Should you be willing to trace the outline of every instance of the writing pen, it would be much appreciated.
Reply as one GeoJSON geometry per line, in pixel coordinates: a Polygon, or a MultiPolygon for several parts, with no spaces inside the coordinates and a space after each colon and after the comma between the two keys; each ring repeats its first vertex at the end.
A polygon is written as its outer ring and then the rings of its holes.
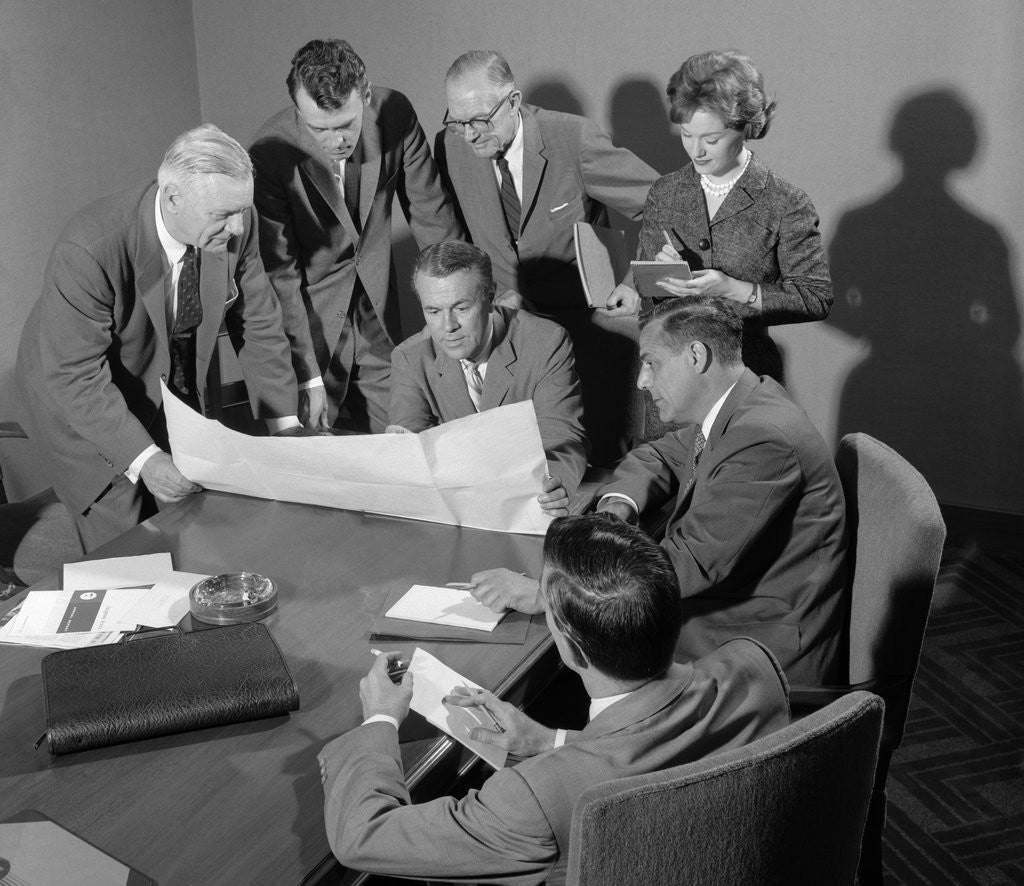
{"type": "MultiPolygon", "coordinates": [[[[403,661],[399,659],[388,663],[388,675],[392,682],[397,684],[401,682],[402,678],[409,668],[409,661],[403,661]]],[[[374,648],[370,648],[370,653],[376,656],[384,654],[381,650],[374,648]]]]}
{"type": "Polygon", "coordinates": [[[475,584],[467,582],[446,582],[446,587],[454,589],[471,590],[475,588],[475,584]]]}
{"type": "MultiPolygon", "coordinates": [[[[675,253],[677,257],[681,257],[676,246],[673,243],[667,230],[663,229],[663,236],[670,250],[675,253]]],[[[682,243],[682,237],[681,239],[673,227],[672,232],[682,243]]]]}
{"type": "MultiPolygon", "coordinates": [[[[479,704],[473,706],[474,711],[478,710],[483,712],[490,721],[493,726],[494,730],[500,733],[504,733],[505,729],[490,710],[483,705],[479,704]]],[[[470,688],[463,686],[462,688],[466,689],[470,688]]]]}

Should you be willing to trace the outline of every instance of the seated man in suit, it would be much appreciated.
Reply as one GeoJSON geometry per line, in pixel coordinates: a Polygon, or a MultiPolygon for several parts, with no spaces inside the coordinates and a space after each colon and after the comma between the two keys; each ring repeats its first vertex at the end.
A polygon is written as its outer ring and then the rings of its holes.
{"type": "Polygon", "coordinates": [[[649,189],[659,174],[627,149],[616,146],[600,127],[584,117],[525,104],[508,62],[498,51],[472,50],[454,60],[444,79],[447,104],[443,130],[435,138],[435,159],[472,241],[491,256],[499,294],[512,290],[528,300],[532,308],[560,322],[570,334],[583,387],[586,427],[599,465],[622,456],[621,440],[628,435],[628,404],[631,399],[630,380],[635,360],[635,320],[610,317],[607,311],[588,309],[576,261],[573,226],[576,221],[608,226],[608,206],[631,220],[640,220],[649,189]]]}
{"type": "Polygon", "coordinates": [[[661,770],[747,743],[788,724],[787,686],[775,660],[760,644],[746,638],[733,640],[693,663],[673,664],[672,655],[685,611],[667,553],[638,530],[608,516],[591,514],[554,520],[546,534],[541,582],[547,622],[563,664],[579,675],[591,700],[589,722],[580,733],[548,729],[488,692],[455,689],[446,701],[467,707],[484,707],[503,732],[477,727],[470,737],[497,745],[528,759],[499,771],[459,802],[450,796],[412,806],[402,770],[397,727],[406,716],[412,694],[412,674],[406,673],[399,686],[390,681],[387,667],[397,654],[381,655],[359,686],[365,723],[330,743],[320,753],[327,835],[333,852],[347,867],[376,873],[437,879],[563,883],[573,805],[583,790],[611,779],[661,770]]]}
{"type": "Polygon", "coordinates": [[[295,52],[286,81],[292,103],[263,123],[250,150],[256,169],[255,200],[260,219],[260,248],[267,271],[281,304],[300,391],[300,417],[313,428],[332,426],[351,430],[381,432],[386,422],[391,349],[401,338],[397,292],[392,264],[392,208],[396,193],[419,246],[464,235],[442,186],[425,135],[406,96],[394,90],[370,85],[362,60],[345,40],[312,40],[295,52]]]}
{"type": "Polygon", "coordinates": [[[160,381],[196,410],[202,409],[208,365],[216,356],[217,337],[223,321],[235,342],[253,408],[275,432],[298,426],[296,384],[278,303],[260,261],[253,197],[253,167],[244,147],[212,125],[205,125],[180,135],[168,149],[155,179],[90,204],[71,219],[51,253],[40,298],[24,324],[15,373],[32,441],[51,470],[54,489],[73,515],[84,547],[88,552],[155,513],[157,500],[174,503],[200,488],[179,473],[168,451],[160,381]]]}
{"type": "Polygon", "coordinates": [[[427,247],[418,254],[413,271],[413,284],[425,316],[426,327],[393,350],[388,430],[415,432],[486,409],[530,399],[534,402],[542,442],[549,464],[549,474],[540,501],[547,510],[565,514],[569,496],[574,494],[586,468],[588,443],[582,427],[582,404],[571,344],[564,330],[553,322],[506,307],[495,307],[491,259],[474,245],[453,241],[427,247]]]}
{"type": "MultiPolygon", "coordinates": [[[[674,564],[689,616],[681,633],[677,655],[685,660],[705,654],[730,636],[752,636],[771,648],[794,683],[820,684],[840,681],[841,640],[848,611],[844,494],[829,449],[807,416],[770,377],[753,375],[740,361],[742,322],[736,308],[723,298],[687,297],[660,302],[641,330],[639,387],[649,390],[663,420],[687,424],[657,441],[636,448],[623,460],[604,489],[597,508],[636,523],[638,515],[671,503],[672,509],[662,543],[674,564]]],[[[538,611],[541,605],[536,583],[503,569],[473,575],[474,595],[493,606],[538,611]]]]}

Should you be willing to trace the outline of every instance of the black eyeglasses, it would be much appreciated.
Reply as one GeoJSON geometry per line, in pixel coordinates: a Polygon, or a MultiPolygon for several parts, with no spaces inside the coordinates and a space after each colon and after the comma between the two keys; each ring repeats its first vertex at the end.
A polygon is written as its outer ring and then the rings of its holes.
{"type": "Polygon", "coordinates": [[[454,134],[461,135],[467,127],[478,134],[488,133],[494,129],[493,119],[504,104],[510,100],[516,90],[512,90],[496,104],[486,116],[465,121],[454,120],[449,118],[447,108],[442,122],[447,129],[454,134]]]}

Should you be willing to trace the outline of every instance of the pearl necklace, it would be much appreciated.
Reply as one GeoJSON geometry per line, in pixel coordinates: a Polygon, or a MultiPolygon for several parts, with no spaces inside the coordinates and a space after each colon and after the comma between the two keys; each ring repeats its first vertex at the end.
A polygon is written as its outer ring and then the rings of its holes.
{"type": "Polygon", "coordinates": [[[740,172],[733,178],[727,182],[723,183],[718,183],[712,182],[708,176],[701,174],[700,179],[701,186],[708,195],[715,198],[721,198],[727,195],[745,172],[750,161],[751,156],[751,152],[747,151],[746,159],[740,172]]]}

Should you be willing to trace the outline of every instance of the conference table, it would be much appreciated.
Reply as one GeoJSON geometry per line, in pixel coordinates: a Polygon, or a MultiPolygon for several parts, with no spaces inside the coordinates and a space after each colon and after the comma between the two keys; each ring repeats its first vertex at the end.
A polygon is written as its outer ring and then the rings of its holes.
{"type": "MultiPolygon", "coordinates": [[[[176,570],[203,573],[253,571],[272,577],[279,589],[279,609],[264,620],[279,646],[299,688],[301,707],[291,715],[157,738],[56,757],[32,744],[45,727],[39,663],[50,650],[0,645],[0,821],[26,808],[39,812],[160,884],[312,883],[339,875],[325,836],[317,752],[327,741],[362,722],[357,683],[372,663],[370,631],[388,594],[418,584],[439,585],[468,578],[474,571],[499,566],[537,576],[543,539],[204,491],[166,510],[95,552],[89,559],[169,551],[176,570]]],[[[542,616],[533,616],[523,645],[434,642],[386,643],[406,656],[418,645],[466,677],[521,705],[545,685],[558,661],[542,616]]],[[[415,797],[443,791],[473,757],[413,713],[401,730],[403,761],[415,797]]],[[[19,602],[21,595],[0,605],[0,614],[19,602]]]]}

